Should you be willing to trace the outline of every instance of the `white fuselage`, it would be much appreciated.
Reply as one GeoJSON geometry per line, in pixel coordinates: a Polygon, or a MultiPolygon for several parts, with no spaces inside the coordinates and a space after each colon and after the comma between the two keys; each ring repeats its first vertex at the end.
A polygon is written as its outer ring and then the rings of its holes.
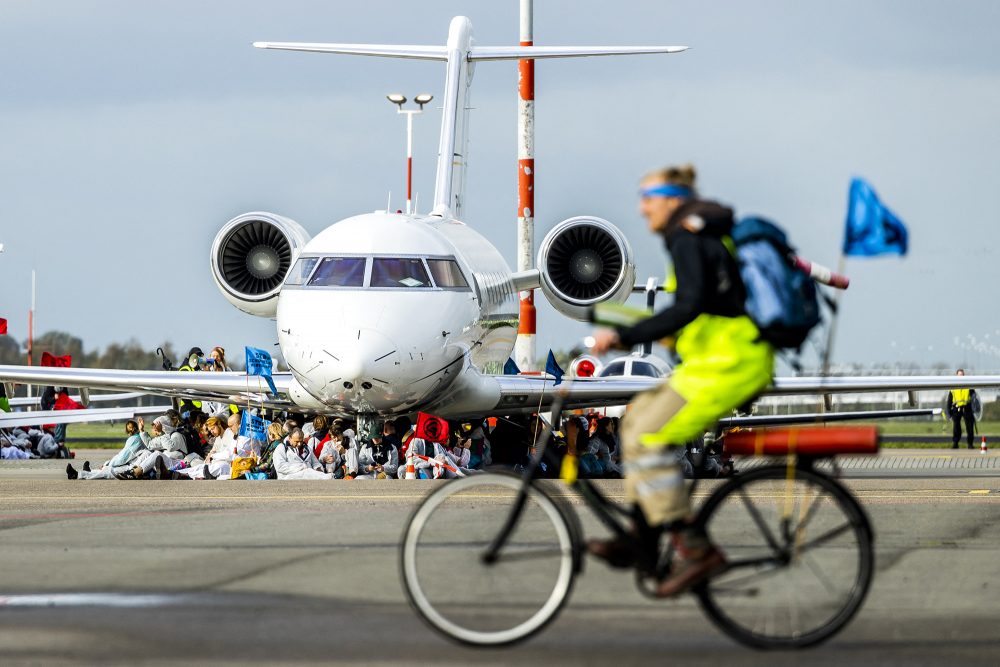
{"type": "Polygon", "coordinates": [[[501,364],[508,359],[516,339],[518,308],[509,267],[494,245],[464,223],[434,216],[411,216],[378,212],[350,217],[327,228],[305,246],[279,295],[276,315],[280,350],[293,375],[290,398],[304,408],[346,413],[406,414],[420,409],[431,411],[448,393],[454,380],[469,366],[479,369],[492,362],[501,364]]]}

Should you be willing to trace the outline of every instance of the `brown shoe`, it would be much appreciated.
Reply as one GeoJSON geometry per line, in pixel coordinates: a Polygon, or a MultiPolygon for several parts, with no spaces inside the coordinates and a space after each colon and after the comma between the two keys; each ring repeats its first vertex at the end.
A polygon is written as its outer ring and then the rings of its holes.
{"type": "Polygon", "coordinates": [[[719,574],[725,570],[728,564],[724,554],[714,546],[709,546],[701,550],[689,552],[686,556],[680,556],[670,576],[659,584],[656,590],[656,596],[665,598],[674,597],[719,574]]]}
{"type": "Polygon", "coordinates": [[[620,537],[616,537],[608,540],[588,540],[586,548],[591,555],[604,561],[612,567],[619,568],[629,568],[634,566],[638,559],[636,544],[633,540],[620,537]]]}

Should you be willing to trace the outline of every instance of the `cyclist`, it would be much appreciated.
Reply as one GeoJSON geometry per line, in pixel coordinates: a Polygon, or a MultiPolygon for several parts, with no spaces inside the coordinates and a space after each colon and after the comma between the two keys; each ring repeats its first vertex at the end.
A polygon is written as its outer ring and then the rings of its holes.
{"type": "MultiPolygon", "coordinates": [[[[666,383],[635,398],[621,424],[627,500],[641,510],[635,533],[647,547],[655,543],[664,529],[671,532],[679,558],[670,576],[659,584],[656,593],[663,598],[678,595],[722,570],[726,564],[725,556],[692,521],[693,516],[677,457],[667,447],[681,445],[702,437],[720,417],[751,400],[769,384],[773,375],[773,350],[744,311],[746,294],[728,236],[734,223],[732,209],[699,198],[695,187],[696,175],[693,166],[688,165],[651,172],[640,181],[640,211],[652,233],[662,235],[674,267],[665,288],[675,292],[675,304],[632,326],[596,330],[593,351],[598,354],[668,337],[681,360],[666,383]]],[[[589,541],[588,551],[616,567],[631,567],[637,559],[635,540],[589,541]]]]}

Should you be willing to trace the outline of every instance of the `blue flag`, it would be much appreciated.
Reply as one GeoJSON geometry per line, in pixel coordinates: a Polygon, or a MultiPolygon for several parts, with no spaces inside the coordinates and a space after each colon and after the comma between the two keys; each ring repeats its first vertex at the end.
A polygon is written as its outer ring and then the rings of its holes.
{"type": "Polygon", "coordinates": [[[908,232],[902,221],[891,211],[881,203],[872,187],[864,179],[856,178],[851,181],[843,251],[844,256],[875,256],[885,254],[895,254],[905,257],[908,247],[908,232]]]}
{"type": "Polygon", "coordinates": [[[263,442],[267,442],[267,429],[271,423],[258,416],[252,414],[248,410],[243,412],[239,435],[263,442]]]}
{"type": "Polygon", "coordinates": [[[504,375],[519,375],[521,371],[520,370],[512,358],[508,358],[504,365],[503,372],[504,375]]]}
{"type": "Polygon", "coordinates": [[[272,367],[272,360],[270,355],[267,351],[256,348],[246,347],[246,370],[248,376],[261,376],[266,380],[271,394],[276,396],[278,393],[271,377],[272,367]]]}
{"type": "Polygon", "coordinates": [[[546,365],[546,373],[553,375],[555,377],[555,381],[554,385],[557,386],[561,383],[564,372],[558,364],[551,349],[548,354],[546,365]]]}

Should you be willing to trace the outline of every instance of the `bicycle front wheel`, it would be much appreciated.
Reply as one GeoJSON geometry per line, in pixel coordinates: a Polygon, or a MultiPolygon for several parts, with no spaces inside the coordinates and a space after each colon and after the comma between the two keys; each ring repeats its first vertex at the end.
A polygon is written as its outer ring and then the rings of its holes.
{"type": "Polygon", "coordinates": [[[497,646],[524,640],[540,630],[557,615],[571,592],[575,571],[576,549],[574,534],[561,508],[537,486],[530,486],[520,518],[493,561],[482,558],[510,516],[523,481],[517,476],[487,473],[449,482],[432,492],[415,511],[405,531],[401,551],[401,567],[404,589],[414,609],[433,629],[458,642],[482,646],[497,646]]]}
{"type": "Polygon", "coordinates": [[[703,609],[719,628],[741,643],[757,648],[803,648],[824,641],[844,627],[860,608],[870,586],[874,568],[872,529],[860,505],[844,487],[825,475],[806,470],[794,469],[791,478],[785,466],[770,466],[748,472],[724,484],[707,501],[698,516],[714,543],[726,554],[729,564],[728,570],[697,590],[703,609]]]}

